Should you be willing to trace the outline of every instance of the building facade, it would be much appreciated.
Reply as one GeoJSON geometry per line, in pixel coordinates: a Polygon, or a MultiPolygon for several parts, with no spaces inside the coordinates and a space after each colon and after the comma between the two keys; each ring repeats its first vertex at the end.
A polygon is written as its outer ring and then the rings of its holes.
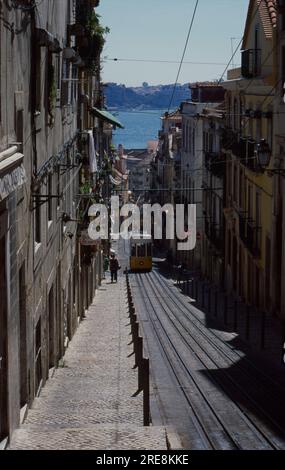
{"type": "Polygon", "coordinates": [[[281,319],[284,324],[285,320],[285,293],[283,288],[285,280],[285,164],[285,122],[284,118],[285,108],[285,30],[285,1],[279,0],[277,4],[276,39],[276,64],[278,73],[274,107],[274,128],[275,150],[274,158],[272,162],[272,166],[275,171],[273,174],[273,197],[272,218],[273,222],[272,237],[272,258],[271,275],[272,279],[271,290],[271,294],[272,308],[281,319]]]}
{"type": "Polygon", "coordinates": [[[204,121],[201,116],[205,107],[223,102],[225,92],[222,86],[212,83],[205,83],[190,84],[191,96],[191,100],[181,103],[182,125],[182,145],[181,168],[181,202],[185,204],[196,204],[196,220],[197,240],[195,249],[186,253],[186,263],[191,270],[201,271],[202,267],[202,239],[205,227],[203,212],[203,154],[204,150],[203,145],[203,135],[204,121]]]}
{"type": "Polygon", "coordinates": [[[242,47],[242,67],[228,72],[228,80],[223,84],[227,91],[226,99],[227,125],[222,141],[223,148],[227,155],[226,191],[225,206],[225,284],[228,291],[233,292],[240,298],[260,310],[271,311],[272,303],[272,248],[274,241],[272,237],[273,220],[272,215],[273,189],[273,178],[268,170],[271,166],[275,152],[274,135],[274,117],[273,108],[276,89],[276,63],[275,59],[276,23],[275,2],[251,0],[249,6],[242,47]]]}
{"type": "Polygon", "coordinates": [[[204,108],[201,117],[203,124],[203,183],[202,214],[204,221],[204,230],[202,234],[202,251],[201,270],[204,276],[216,285],[222,287],[224,283],[224,197],[226,156],[221,149],[221,136],[224,128],[225,120],[225,116],[224,103],[214,108],[204,108]]]}
{"type": "Polygon", "coordinates": [[[97,27],[99,23],[95,8],[99,5],[99,0],[69,0],[36,2],[32,1],[0,2],[0,212],[0,282],[1,290],[0,315],[0,442],[8,438],[18,425],[53,370],[59,364],[80,320],[89,306],[101,279],[103,245],[91,241],[85,236],[89,221],[88,208],[96,198],[101,198],[108,178],[102,178],[104,167],[104,155],[110,153],[111,133],[106,127],[106,115],[95,115],[91,110],[103,107],[103,89],[100,78],[100,56],[104,43],[104,38],[97,27]]]}

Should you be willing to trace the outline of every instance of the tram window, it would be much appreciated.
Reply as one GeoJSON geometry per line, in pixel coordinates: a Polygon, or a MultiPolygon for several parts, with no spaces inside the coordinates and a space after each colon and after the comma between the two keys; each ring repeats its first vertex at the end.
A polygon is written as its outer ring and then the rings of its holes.
{"type": "Polygon", "coordinates": [[[133,244],[131,252],[131,256],[134,257],[136,256],[136,246],[134,245],[133,244]]]}
{"type": "Polygon", "coordinates": [[[147,251],[146,255],[149,257],[153,256],[152,255],[152,247],[150,243],[149,243],[146,245],[147,251]]]}
{"type": "Polygon", "coordinates": [[[137,248],[137,256],[140,257],[144,257],[145,255],[145,245],[143,244],[139,245],[138,243],[137,248]]]}

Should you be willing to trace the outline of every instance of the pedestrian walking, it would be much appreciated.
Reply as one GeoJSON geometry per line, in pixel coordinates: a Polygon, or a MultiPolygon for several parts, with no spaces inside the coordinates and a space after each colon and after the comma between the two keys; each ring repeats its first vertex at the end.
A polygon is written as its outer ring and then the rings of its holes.
{"type": "Polygon", "coordinates": [[[119,269],[121,268],[119,264],[118,260],[115,255],[116,254],[112,254],[110,260],[110,264],[111,280],[112,284],[113,282],[113,281],[117,282],[117,274],[119,269]]]}
{"type": "Polygon", "coordinates": [[[106,279],[106,275],[105,274],[107,270],[108,272],[109,264],[109,259],[107,255],[104,255],[103,262],[103,279],[106,279]]]}

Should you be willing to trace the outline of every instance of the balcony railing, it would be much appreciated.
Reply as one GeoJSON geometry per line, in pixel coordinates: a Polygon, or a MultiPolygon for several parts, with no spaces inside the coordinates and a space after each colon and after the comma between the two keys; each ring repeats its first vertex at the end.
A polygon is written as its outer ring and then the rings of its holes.
{"type": "Polygon", "coordinates": [[[242,137],[238,138],[237,134],[228,132],[229,133],[225,134],[229,136],[224,138],[226,138],[228,147],[232,152],[240,161],[240,162],[250,170],[254,172],[259,172],[260,170],[257,160],[256,150],[257,146],[257,142],[253,139],[249,137],[242,137]],[[231,146],[229,141],[231,135],[231,146]]]}
{"type": "Polygon", "coordinates": [[[248,49],[243,51],[242,52],[242,63],[241,72],[243,77],[248,78],[253,78],[259,76],[261,72],[261,50],[259,49],[248,49]]]}
{"type": "Polygon", "coordinates": [[[212,175],[217,177],[219,178],[223,178],[225,171],[226,166],[225,163],[225,157],[223,154],[219,153],[210,152],[206,152],[205,155],[205,164],[206,168],[212,175]]]}
{"type": "Polygon", "coordinates": [[[261,239],[262,229],[256,225],[256,223],[240,214],[239,223],[239,232],[240,238],[248,250],[255,258],[259,258],[261,254],[261,239]]]}
{"type": "Polygon", "coordinates": [[[238,138],[237,134],[229,127],[224,127],[226,128],[222,129],[221,140],[221,146],[226,150],[231,150],[235,144],[237,142],[238,138]]]}

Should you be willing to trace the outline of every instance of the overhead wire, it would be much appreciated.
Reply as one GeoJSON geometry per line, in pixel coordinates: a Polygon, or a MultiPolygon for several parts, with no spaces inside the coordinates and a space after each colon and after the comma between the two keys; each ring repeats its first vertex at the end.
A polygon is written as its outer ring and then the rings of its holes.
{"type": "Polygon", "coordinates": [[[169,113],[172,103],[175,93],[178,81],[183,63],[187,48],[189,42],[190,36],[194,22],[199,2],[199,0],[196,0],[196,1],[195,5],[190,24],[185,44],[177,74],[171,98],[169,104],[168,109],[169,113]]]}
{"type": "MultiPolygon", "coordinates": [[[[162,64],[160,63],[171,64],[181,64],[179,63],[181,62],[172,60],[154,59],[144,59],[124,58],[111,58],[105,57],[104,59],[103,57],[103,62],[107,61],[122,62],[132,62],[153,63],[157,63],[162,64]]],[[[187,64],[190,65],[206,65],[223,66],[227,65],[226,63],[214,62],[207,62],[183,61],[183,65],[187,64]]]]}

